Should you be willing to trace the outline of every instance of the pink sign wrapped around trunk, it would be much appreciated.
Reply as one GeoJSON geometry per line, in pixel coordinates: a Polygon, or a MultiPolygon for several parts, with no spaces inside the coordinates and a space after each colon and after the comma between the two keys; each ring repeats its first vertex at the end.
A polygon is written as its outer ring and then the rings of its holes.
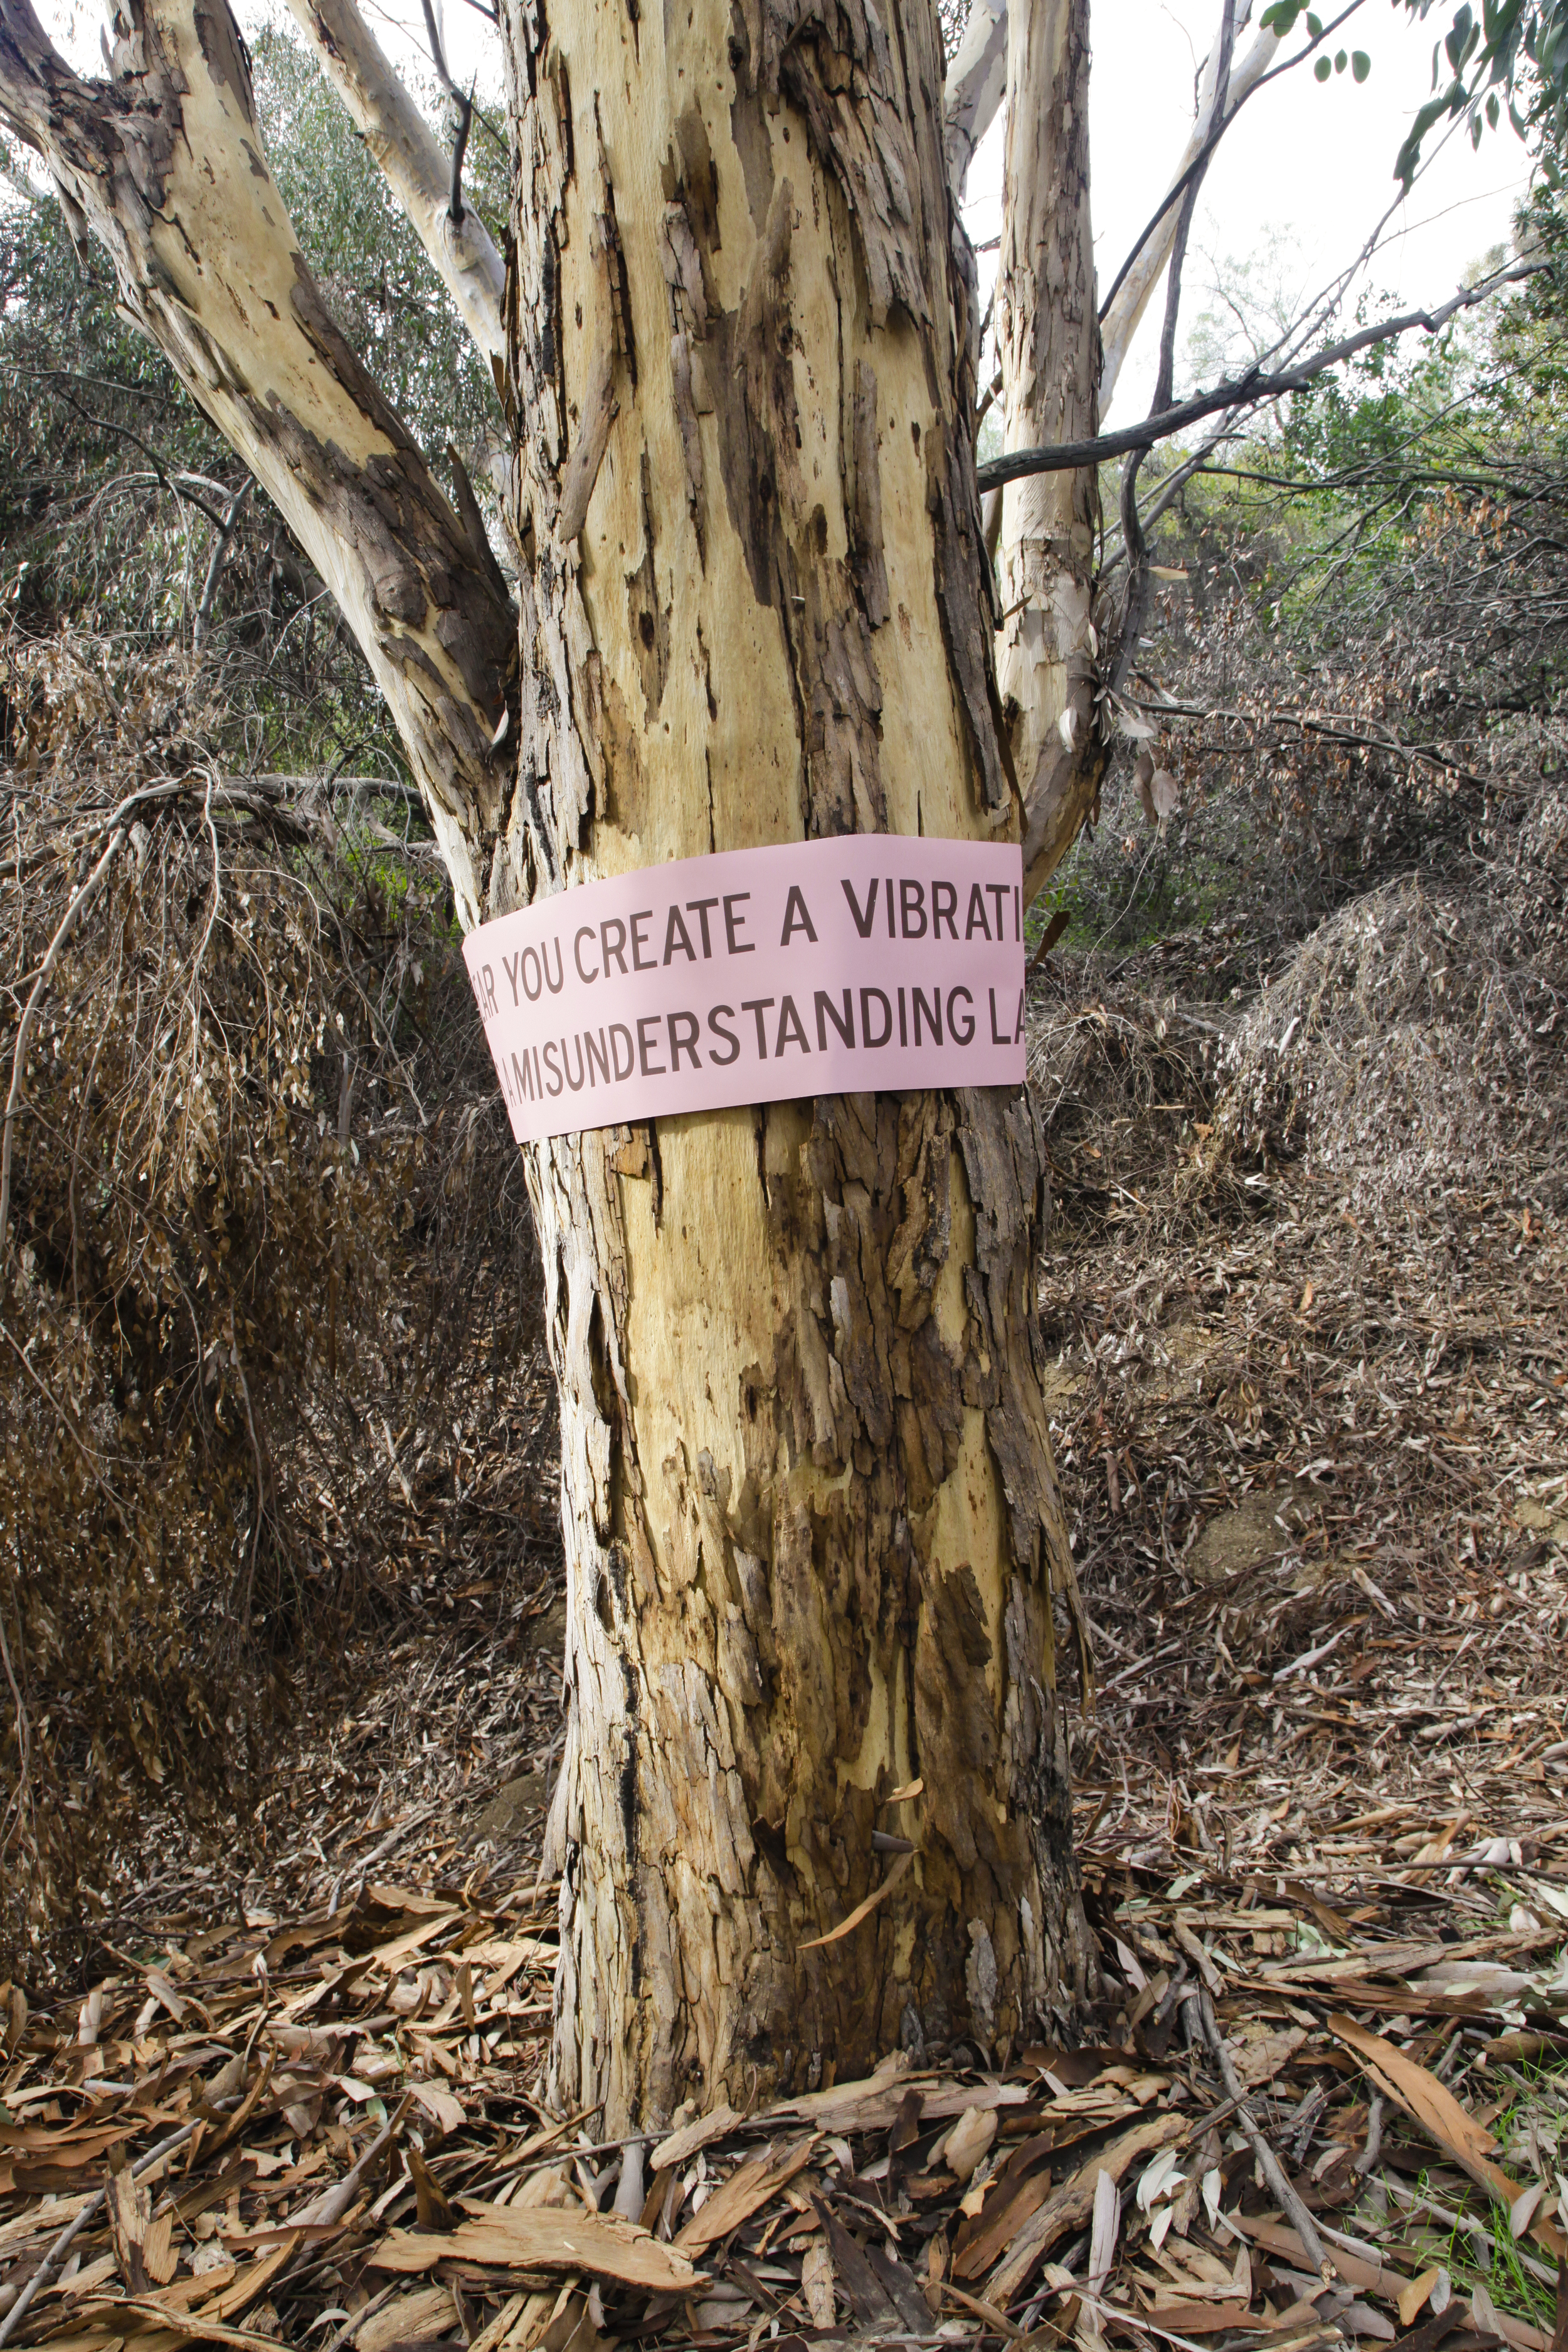
{"type": "Polygon", "coordinates": [[[745,1103],[833,1093],[1018,1084],[1025,1078],[1022,867],[1017,845],[892,835],[852,835],[710,855],[579,886],[481,925],[464,942],[468,967],[518,1140],[745,1103]]]}

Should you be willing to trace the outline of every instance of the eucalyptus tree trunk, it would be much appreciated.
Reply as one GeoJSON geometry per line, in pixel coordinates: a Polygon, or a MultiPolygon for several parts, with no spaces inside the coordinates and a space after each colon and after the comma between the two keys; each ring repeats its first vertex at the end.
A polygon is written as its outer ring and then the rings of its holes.
{"type": "MultiPolygon", "coordinates": [[[[994,599],[973,486],[971,324],[943,172],[941,45],[931,0],[695,0],[684,15],[602,0],[508,0],[501,11],[516,166],[502,318],[517,615],[460,474],[451,504],[329,320],[260,153],[243,49],[222,0],[123,0],[111,84],[82,84],[49,51],[26,0],[0,0],[0,106],[47,157],[72,220],[105,243],[129,308],[271,493],[339,599],[384,688],[436,824],[466,924],[585,880],[682,857],[847,830],[1019,839],[1023,812],[993,667],[994,599]]],[[[559,1139],[528,1152],[561,1401],[569,1721],[548,1840],[563,1888],[552,2084],[563,2108],[601,2107],[605,2133],[658,2127],[675,2110],[853,2074],[897,2045],[1005,2047],[1083,1989],[1092,1966],[1074,1874],[1052,1601],[1076,1599],[1047,1436],[1035,1275],[1048,1202],[1042,1136],[1026,1091],[807,1098],[559,1139]],[[918,1849],[861,1926],[821,1943],[885,1879],[879,1830],[918,1849]]]]}
{"type": "MultiPolygon", "coordinates": [[[[1100,359],[1089,201],[1088,11],[1080,0],[1037,0],[1008,9],[1006,24],[1007,162],[996,311],[1006,450],[1091,439],[1097,432],[1100,359]]],[[[1024,811],[1026,887],[1032,896],[1065,854],[1097,796],[1108,760],[1096,698],[1099,662],[1092,620],[1100,519],[1097,471],[1090,467],[1040,474],[1008,485],[1002,494],[998,570],[1003,614],[995,654],[1024,811]]]]}

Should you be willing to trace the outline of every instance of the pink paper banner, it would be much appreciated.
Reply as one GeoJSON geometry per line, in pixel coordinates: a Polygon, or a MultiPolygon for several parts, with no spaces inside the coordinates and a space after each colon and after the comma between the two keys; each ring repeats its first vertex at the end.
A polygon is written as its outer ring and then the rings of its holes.
{"type": "Polygon", "coordinates": [[[1020,1084],[1025,1077],[1022,861],[1017,845],[889,835],[853,835],[716,854],[577,887],[479,926],[464,942],[468,967],[518,1140],[732,1105],[833,1093],[1020,1084]]]}

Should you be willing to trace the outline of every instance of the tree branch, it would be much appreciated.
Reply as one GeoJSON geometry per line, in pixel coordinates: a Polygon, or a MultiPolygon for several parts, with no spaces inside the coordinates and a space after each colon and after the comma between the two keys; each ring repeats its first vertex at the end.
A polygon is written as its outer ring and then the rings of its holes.
{"type": "Polygon", "coordinates": [[[973,0],[965,30],[945,80],[943,99],[945,153],[950,186],[955,203],[962,203],[967,174],[976,151],[996,116],[1005,94],[1008,43],[1007,0],[973,0]]]}
{"type": "MultiPolygon", "coordinates": [[[[1139,446],[1128,457],[1119,504],[1129,571],[1115,653],[1108,667],[1110,690],[1119,691],[1141,639],[1147,605],[1150,576],[1146,544],[1137,510],[1135,485],[1145,450],[1139,446]]],[[[1175,334],[1179,314],[1183,272],[1191,226],[1206,167],[1205,156],[1190,175],[1173,237],[1156,382],[1151,414],[1155,416],[1170,405],[1173,383],[1175,334]]],[[[1226,118],[1236,25],[1236,0],[1222,0],[1221,25],[1214,54],[1213,109],[1223,128],[1226,118]]]]}
{"type": "Polygon", "coordinates": [[[449,71],[432,0],[421,0],[430,52],[439,81],[457,111],[457,126],[454,135],[450,168],[448,218],[460,230],[466,217],[461,194],[461,170],[474,112],[472,92],[465,95],[455,83],[449,71]]]}
{"type": "MultiPolygon", "coordinates": [[[[1092,431],[1098,421],[1099,341],[1095,319],[1088,132],[1089,51],[1088,0],[1012,0],[1007,26],[1005,192],[995,303],[997,351],[1004,380],[1006,445],[1036,441],[1046,430],[1092,431]]],[[[1100,523],[1097,472],[1085,467],[993,498],[987,526],[999,526],[997,569],[1002,613],[996,638],[997,678],[1021,799],[1026,899],[1033,896],[1057,864],[1097,796],[1106,761],[1095,721],[1096,652],[1091,617],[1094,561],[1100,523]]]]}
{"type": "Polygon", "coordinates": [[[1306,715],[1275,705],[1253,710],[1169,699],[1150,700],[1130,696],[1132,706],[1153,717],[1181,718],[1217,726],[1235,725],[1249,730],[1249,746],[1256,749],[1259,731],[1272,728],[1319,740],[1346,749],[1429,766],[1452,781],[1489,795],[1507,794],[1507,777],[1476,772],[1435,746],[1409,742],[1394,734],[1371,731],[1331,711],[1306,715]]]}
{"type": "Polygon", "coordinates": [[[254,478],[248,478],[233,498],[220,520],[193,628],[193,646],[199,647],[210,623],[224,564],[239,519],[254,488],[254,478]]]}
{"type": "Polygon", "coordinates": [[[1501,289],[1556,266],[1543,257],[1515,263],[1472,288],[1461,290],[1434,310],[1415,310],[1361,330],[1292,367],[1270,373],[1258,368],[1128,427],[1085,441],[1009,452],[977,467],[977,480],[982,493],[1028,476],[1073,469],[1152,447],[1208,415],[1262,404],[1303,388],[1318,376],[1374,345],[1419,328],[1435,335],[1457,314],[1481,302],[1501,289]]]}
{"type": "MultiPolygon", "coordinates": [[[[449,160],[353,0],[289,0],[292,14],[326,75],[346,107],[481,352],[494,363],[505,360],[501,306],[505,265],[479,215],[460,199],[460,173],[471,116],[471,102],[454,92],[465,112],[453,154],[449,160]]],[[[451,89],[438,40],[434,42],[441,83],[451,89]]]]}
{"type": "MultiPolygon", "coordinates": [[[[1103,360],[1100,390],[1101,413],[1110,406],[1121,369],[1171,248],[1177,223],[1173,207],[1204,172],[1215,150],[1244,102],[1262,82],[1278,50],[1279,35],[1259,30],[1240,66],[1228,70],[1225,100],[1218,105],[1218,44],[1205,63],[1197,116],[1172,184],[1147,228],[1131,250],[1100,310],[1103,360]]],[[[1244,29],[1251,15],[1250,0],[1243,0],[1237,12],[1236,31],[1244,29]]]]}
{"type": "MultiPolygon", "coordinates": [[[[108,418],[100,417],[76,401],[67,390],[61,395],[77,416],[96,430],[126,439],[147,458],[154,480],[172,495],[194,506],[216,530],[223,530],[223,514],[185,486],[192,482],[205,483],[205,478],[185,472],[171,475],[152,446],[131,428],[108,418]]],[[[61,372],[50,371],[47,374],[63,384],[72,380],[61,372]]]]}
{"type": "Polygon", "coordinates": [[[465,925],[480,919],[490,841],[510,803],[511,758],[497,759],[518,665],[516,618],[494,560],[482,561],[420,450],[326,309],[263,156],[247,55],[225,0],[121,0],[110,83],[82,81],[52,49],[29,0],[0,0],[0,114],[45,160],[78,235],[96,236],[112,259],[121,308],[167,358],[178,379],[269,494],[302,551],[331,587],[387,701],[447,864],[465,925]]]}

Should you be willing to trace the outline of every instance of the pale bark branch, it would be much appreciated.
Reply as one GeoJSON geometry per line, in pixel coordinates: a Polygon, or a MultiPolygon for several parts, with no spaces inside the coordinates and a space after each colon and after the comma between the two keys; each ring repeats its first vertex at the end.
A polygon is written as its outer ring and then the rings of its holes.
{"type": "Polygon", "coordinates": [[[1289,368],[1272,372],[1258,368],[1127,427],[1090,439],[1008,452],[978,467],[977,477],[982,492],[1035,475],[1078,469],[1154,446],[1207,416],[1226,411],[1256,406],[1304,388],[1320,374],[1376,344],[1418,329],[1436,335],[1457,314],[1483,301],[1501,289],[1554,267],[1547,258],[1531,258],[1511,265],[1470,289],[1462,289],[1435,310],[1415,310],[1361,330],[1289,368]]]}
{"type": "MultiPolygon", "coordinates": [[[[1097,423],[1098,330],[1095,316],[1088,150],[1089,27],[1086,0],[1015,0],[1008,24],[1006,192],[995,309],[1008,447],[1097,423]]],[[[986,523],[1001,522],[998,567],[1003,618],[996,638],[997,674],[1022,801],[1026,896],[1032,897],[1059,859],[1095,798],[1103,767],[1095,724],[1095,658],[1091,611],[1100,519],[1096,469],[1087,466],[1047,481],[1024,482],[993,503],[986,523]]]]}
{"type": "MultiPolygon", "coordinates": [[[[1147,549],[1137,511],[1136,481],[1145,451],[1141,446],[1130,454],[1124,469],[1120,508],[1128,575],[1115,652],[1109,665],[1109,688],[1113,694],[1120,688],[1140,641],[1147,606],[1150,579],[1147,549]]],[[[1178,213],[1169,262],[1166,299],[1152,415],[1159,415],[1170,405],[1173,385],[1175,337],[1179,315],[1183,273],[1192,223],[1207,163],[1206,152],[1192,173],[1178,213]]],[[[1226,118],[1236,26],[1236,0],[1222,0],[1221,26],[1214,54],[1213,113],[1222,125],[1226,118]]]]}
{"type": "Polygon", "coordinates": [[[109,83],[81,80],[53,50],[28,0],[0,0],[0,115],[45,158],[69,221],[102,243],[114,267],[121,307],[166,356],[181,382],[272,498],[300,547],[331,590],[387,700],[448,865],[465,922],[479,919],[495,831],[510,801],[510,769],[493,756],[517,664],[517,631],[505,581],[435,482],[426,459],[332,320],[310,275],[261,150],[247,58],[225,1],[125,0],[109,83]]]}
{"type": "Polygon", "coordinates": [[[966,180],[975,152],[998,113],[1006,89],[1008,29],[1006,0],[973,0],[963,36],[946,78],[944,88],[945,154],[950,185],[955,203],[962,203],[966,180]]]}
{"type": "MultiPolygon", "coordinates": [[[[505,264],[478,213],[461,202],[460,173],[472,104],[455,92],[465,113],[453,156],[447,156],[353,0],[289,0],[295,20],[358,128],[482,354],[498,367],[505,357],[501,310],[505,264]]],[[[445,86],[451,88],[437,42],[437,68],[445,86]]]]}
{"type": "MultiPolygon", "coordinates": [[[[1176,231],[1179,201],[1203,170],[1237,111],[1264,78],[1279,48],[1279,36],[1260,30],[1241,61],[1230,71],[1223,97],[1218,90],[1218,44],[1206,60],[1201,83],[1196,120],[1160,208],[1131,250],[1101,308],[1102,370],[1100,386],[1100,411],[1109,408],[1125,356],[1169,256],[1176,231]]],[[[1237,11],[1237,31],[1244,29],[1252,11],[1245,3],[1237,11]]]]}

